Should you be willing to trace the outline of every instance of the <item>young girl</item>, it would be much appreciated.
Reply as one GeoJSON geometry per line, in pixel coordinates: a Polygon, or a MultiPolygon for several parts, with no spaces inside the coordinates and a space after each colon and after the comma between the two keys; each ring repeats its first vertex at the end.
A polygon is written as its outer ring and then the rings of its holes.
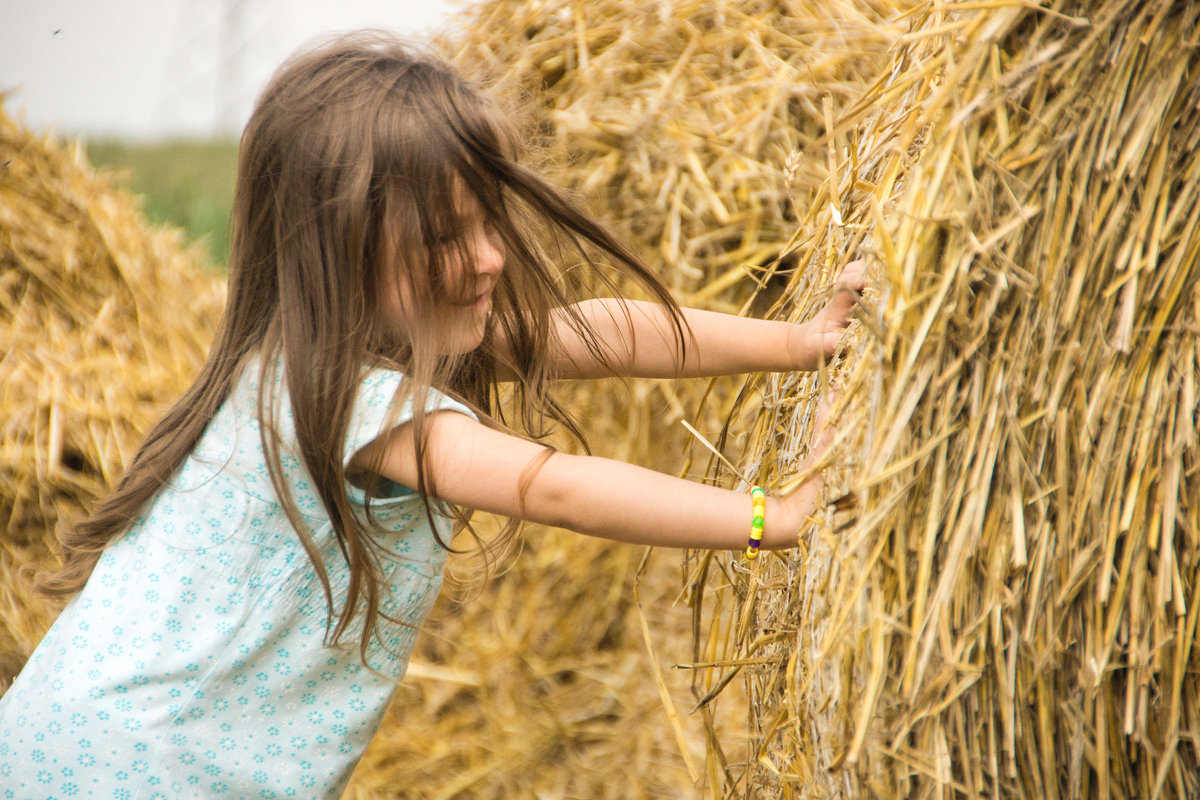
{"type": "MultiPolygon", "coordinates": [[[[813,368],[833,354],[864,276],[856,263],[820,315],[802,326],[679,309],[638,258],[517,161],[517,137],[496,109],[440,62],[379,35],[354,35],[291,59],[268,84],[241,140],[227,309],[208,360],[198,380],[150,434],[115,492],[64,537],[65,565],[47,588],[76,594],[0,703],[0,795],[7,798],[337,797],[376,727],[439,589],[452,516],[479,509],[623,541],[675,547],[743,549],[753,505],[747,494],[697,484],[606,459],[557,453],[537,441],[549,421],[571,423],[546,391],[550,380],[616,375],[678,377],[813,368]],[[660,302],[578,298],[576,286],[607,286],[601,256],[660,302]],[[497,386],[512,384],[517,426],[533,439],[512,433],[502,420],[497,386]],[[577,265],[560,274],[553,262],[577,265]]],[[[766,501],[762,548],[789,547],[816,504],[817,482],[766,501]]]]}

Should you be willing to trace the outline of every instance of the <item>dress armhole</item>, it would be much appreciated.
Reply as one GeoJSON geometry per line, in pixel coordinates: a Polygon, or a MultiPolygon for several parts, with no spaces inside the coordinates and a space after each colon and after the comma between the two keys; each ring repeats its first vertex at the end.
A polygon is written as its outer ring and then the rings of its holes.
{"type": "MultiPolygon", "coordinates": [[[[412,398],[405,399],[395,415],[393,409],[405,378],[402,373],[377,368],[366,375],[361,384],[352,413],[343,454],[343,463],[347,468],[351,459],[357,452],[389,431],[412,420],[412,398]]],[[[415,489],[383,478],[377,493],[370,498],[372,505],[399,503],[412,500],[418,496],[415,489]]],[[[478,416],[470,407],[432,388],[426,394],[424,405],[426,414],[444,410],[456,411],[477,420],[478,416]]],[[[348,497],[357,505],[364,505],[367,499],[363,488],[347,482],[348,497]]]]}

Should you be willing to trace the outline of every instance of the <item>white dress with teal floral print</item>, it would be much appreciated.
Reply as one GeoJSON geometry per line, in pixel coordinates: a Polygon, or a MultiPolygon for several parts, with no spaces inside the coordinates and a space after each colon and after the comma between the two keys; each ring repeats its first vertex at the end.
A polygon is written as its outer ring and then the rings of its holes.
{"type": "MultiPolygon", "coordinates": [[[[381,718],[396,683],[404,673],[417,631],[439,593],[445,553],[435,541],[420,498],[399,486],[391,498],[371,502],[374,520],[395,533],[377,538],[392,555],[384,564],[388,584],[380,609],[399,624],[381,621],[367,661],[381,676],[363,666],[353,632],[337,650],[324,645],[328,605],[321,583],[280,506],[267,473],[254,413],[259,369],[249,367],[193,452],[130,530],[103,553],[90,580],[54,624],[0,703],[0,799],[101,798],[112,800],[199,798],[337,798],[381,718]]],[[[284,449],[283,469],[326,565],[336,599],[348,583],[348,573],[322,506],[298,457],[284,449]]],[[[356,402],[344,453],[346,458],[381,433],[402,375],[376,369],[365,377],[356,402]]],[[[431,392],[426,408],[472,412],[444,395],[431,392]]],[[[293,441],[290,408],[284,392],[280,425],[284,446],[293,441]]],[[[357,511],[362,511],[363,493],[346,487],[357,511]]],[[[444,541],[449,523],[437,518],[444,541]]]]}

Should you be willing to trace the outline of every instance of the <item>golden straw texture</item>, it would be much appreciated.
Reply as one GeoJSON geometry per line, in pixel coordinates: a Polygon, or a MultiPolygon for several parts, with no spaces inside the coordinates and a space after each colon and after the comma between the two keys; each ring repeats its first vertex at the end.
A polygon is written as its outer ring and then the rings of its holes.
{"type": "Polygon", "coordinates": [[[800,452],[815,389],[832,379],[841,387],[830,497],[845,493],[842,513],[830,513],[802,535],[802,550],[742,572],[735,586],[720,671],[746,676],[753,707],[751,764],[727,796],[838,797],[1188,798],[1200,796],[1200,659],[1195,647],[1200,603],[1200,471],[1196,388],[1200,349],[1200,5],[1113,0],[1093,3],[931,2],[909,13],[891,65],[853,105],[832,118],[827,141],[829,175],[796,233],[801,272],[792,288],[804,296],[833,263],[867,252],[876,270],[850,354],[821,377],[770,381],[743,468],[771,483],[790,478],[788,464],[800,452]]]}

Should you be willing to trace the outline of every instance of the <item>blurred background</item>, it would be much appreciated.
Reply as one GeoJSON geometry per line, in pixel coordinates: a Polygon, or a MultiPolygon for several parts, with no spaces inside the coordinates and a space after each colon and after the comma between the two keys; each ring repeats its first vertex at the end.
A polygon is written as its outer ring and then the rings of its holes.
{"type": "Polygon", "coordinates": [[[418,39],[447,24],[467,0],[171,0],[0,0],[0,93],[7,95],[6,108],[31,127],[81,141],[90,162],[118,172],[119,182],[141,197],[151,221],[172,223],[206,246],[213,261],[224,264],[228,245],[227,216],[233,189],[236,138],[249,115],[255,96],[274,68],[300,45],[327,32],[364,27],[382,27],[418,39]]]}

